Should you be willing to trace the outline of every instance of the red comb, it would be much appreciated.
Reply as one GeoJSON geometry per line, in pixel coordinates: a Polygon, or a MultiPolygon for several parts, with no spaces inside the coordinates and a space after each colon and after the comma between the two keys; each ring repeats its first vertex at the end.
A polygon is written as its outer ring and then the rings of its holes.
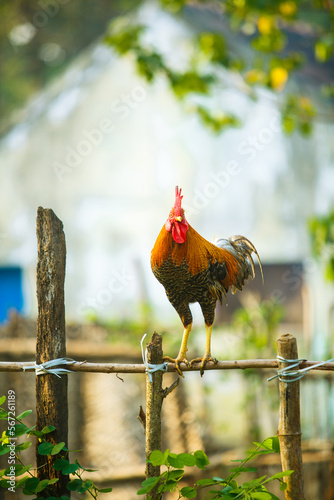
{"type": "Polygon", "coordinates": [[[175,188],[175,199],[174,208],[180,210],[181,210],[181,205],[183,196],[181,194],[181,188],[179,189],[177,185],[175,188]]]}

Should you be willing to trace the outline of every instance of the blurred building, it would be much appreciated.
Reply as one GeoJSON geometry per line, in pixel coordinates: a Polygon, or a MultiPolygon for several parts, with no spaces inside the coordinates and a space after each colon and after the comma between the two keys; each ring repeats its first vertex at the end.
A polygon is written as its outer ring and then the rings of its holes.
{"type": "MultiPolygon", "coordinates": [[[[311,258],[306,223],[310,215],[329,210],[334,194],[334,163],[333,125],[320,118],[311,137],[285,137],[281,131],[279,105],[269,92],[263,91],[256,102],[241,92],[233,75],[225,74],[221,89],[213,98],[216,105],[241,117],[244,123],[242,127],[214,136],[200,124],[198,118],[185,112],[160,79],[151,87],[136,75],[130,58],[119,59],[104,45],[98,43],[80,55],[67,71],[32,100],[22,112],[22,118],[0,142],[1,171],[0,254],[0,322],[5,320],[11,307],[33,318],[36,314],[35,282],[36,250],[35,221],[38,206],[51,207],[64,224],[67,245],[66,318],[82,321],[91,310],[100,318],[136,316],[139,303],[151,303],[161,318],[175,317],[162,288],[150,272],[150,250],[174,200],[174,185],[182,186],[188,220],[206,239],[240,233],[254,241],[265,266],[283,265],[282,272],[270,272],[266,297],[287,302],[287,294],[298,292],[307,301],[303,287],[305,283],[323,309],[321,317],[327,317],[333,305],[332,291],[328,289],[325,294],[318,266],[311,258]]],[[[151,27],[148,35],[167,51],[181,53],[185,50],[194,15],[188,17],[189,24],[175,19],[151,6],[145,6],[140,14],[151,27]],[[166,38],[171,42],[166,49],[166,38]]]]}

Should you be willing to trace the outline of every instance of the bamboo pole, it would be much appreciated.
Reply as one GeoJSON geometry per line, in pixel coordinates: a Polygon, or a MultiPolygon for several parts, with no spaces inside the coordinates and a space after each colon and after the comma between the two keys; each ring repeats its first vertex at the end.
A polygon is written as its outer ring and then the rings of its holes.
{"type": "MultiPolygon", "coordinates": [[[[65,367],[72,372],[116,373],[145,373],[146,368],[144,364],[114,363],[95,363],[83,361],[70,363],[65,367]]],[[[204,371],[214,370],[257,369],[270,369],[274,370],[278,368],[279,362],[275,359],[255,359],[253,360],[242,360],[220,361],[216,364],[207,364],[204,371]]],[[[34,368],[35,362],[17,362],[9,361],[7,362],[0,362],[0,372],[20,372],[25,371],[24,367],[29,367],[34,368]]],[[[315,366],[319,361],[304,361],[299,363],[299,368],[314,367],[314,371],[334,371],[334,362],[328,362],[321,366],[315,366]]],[[[195,371],[200,371],[200,366],[186,366],[182,364],[182,372],[195,371]]],[[[168,367],[167,372],[176,372],[175,363],[168,363],[168,367]]],[[[30,373],[29,369],[26,373],[30,373]]]]}
{"type": "MultiPolygon", "coordinates": [[[[39,364],[51,360],[66,356],[64,289],[66,248],[62,222],[56,216],[52,210],[39,207],[37,214],[37,231],[38,251],[37,274],[37,290],[38,308],[36,354],[36,363],[39,364]]],[[[51,373],[36,377],[36,427],[38,431],[51,424],[57,429],[48,435],[48,440],[54,444],[62,442],[68,443],[68,413],[67,390],[67,376],[57,377],[51,373]]],[[[39,443],[37,439],[36,448],[37,475],[40,480],[58,478],[58,482],[48,487],[48,494],[54,496],[69,495],[69,491],[65,488],[70,478],[52,468],[57,456],[42,456],[37,453],[39,443]]]]}
{"type": "MultiPolygon", "coordinates": [[[[285,496],[286,500],[305,500],[305,495],[302,463],[301,440],[300,407],[300,385],[299,381],[289,382],[279,380],[279,386],[280,402],[278,435],[280,443],[282,471],[293,470],[293,475],[283,478],[287,485],[285,492],[285,496]]],[[[282,334],[277,341],[277,345],[278,355],[285,359],[290,360],[298,359],[298,355],[296,338],[289,334],[282,334]]],[[[289,367],[289,363],[279,362],[279,369],[289,367]]]]}
{"type": "MultiPolygon", "coordinates": [[[[146,427],[145,433],[146,449],[146,460],[148,459],[152,451],[161,449],[161,411],[163,399],[165,394],[162,388],[163,371],[157,371],[151,374],[152,382],[148,373],[146,376],[146,427]]],[[[163,363],[162,339],[160,335],[154,332],[150,342],[147,345],[147,360],[149,364],[159,364],[163,363]]],[[[160,466],[155,466],[147,462],[145,472],[146,478],[152,477],[156,477],[160,475],[160,466]]],[[[146,495],[146,499],[158,500],[159,496],[155,488],[150,493],[146,495]]]]}

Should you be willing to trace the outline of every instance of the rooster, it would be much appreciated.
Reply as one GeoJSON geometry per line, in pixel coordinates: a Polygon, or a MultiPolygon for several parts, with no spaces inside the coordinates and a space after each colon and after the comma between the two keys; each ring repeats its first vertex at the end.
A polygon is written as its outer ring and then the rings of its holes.
{"type": "Polygon", "coordinates": [[[151,265],[153,273],[158,280],[164,287],[169,300],[181,319],[184,329],[180,350],[176,358],[165,357],[164,360],[174,362],[179,375],[184,376],[179,364],[184,363],[188,366],[200,362],[200,372],[203,376],[205,365],[210,361],[218,363],[211,355],[211,333],[215,315],[215,309],[217,300],[222,304],[230,287],[232,293],[243,288],[245,282],[249,277],[254,278],[255,270],[252,253],[256,254],[259,264],[263,282],[263,273],[260,258],[254,245],[246,238],[240,235],[218,240],[214,244],[209,242],[193,229],[185,218],[185,213],[181,205],[182,201],[181,189],[176,186],[174,207],[170,211],[168,218],[160,232],[151,253],[151,265]],[[192,327],[192,315],[188,304],[199,302],[205,320],[206,336],[205,353],[203,357],[194,359],[189,363],[186,356],[188,338],[192,327]]]}

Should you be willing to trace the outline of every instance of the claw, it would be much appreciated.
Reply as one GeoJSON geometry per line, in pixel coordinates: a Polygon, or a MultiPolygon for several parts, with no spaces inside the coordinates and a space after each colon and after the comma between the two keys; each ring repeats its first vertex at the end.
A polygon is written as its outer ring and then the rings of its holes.
{"type": "Polygon", "coordinates": [[[167,356],[164,356],[163,359],[165,361],[172,362],[170,363],[175,363],[175,367],[180,376],[184,378],[183,372],[182,371],[180,367],[180,363],[184,363],[187,366],[191,365],[190,364],[188,360],[184,357],[179,357],[179,356],[176,358],[175,359],[167,356]]]}
{"type": "Polygon", "coordinates": [[[202,377],[204,373],[204,369],[206,364],[211,361],[212,362],[213,362],[215,366],[218,362],[219,361],[215,358],[214,358],[209,355],[204,355],[203,357],[199,357],[192,360],[191,359],[190,366],[192,366],[196,363],[201,362],[200,368],[200,372],[201,376],[202,377]]]}

